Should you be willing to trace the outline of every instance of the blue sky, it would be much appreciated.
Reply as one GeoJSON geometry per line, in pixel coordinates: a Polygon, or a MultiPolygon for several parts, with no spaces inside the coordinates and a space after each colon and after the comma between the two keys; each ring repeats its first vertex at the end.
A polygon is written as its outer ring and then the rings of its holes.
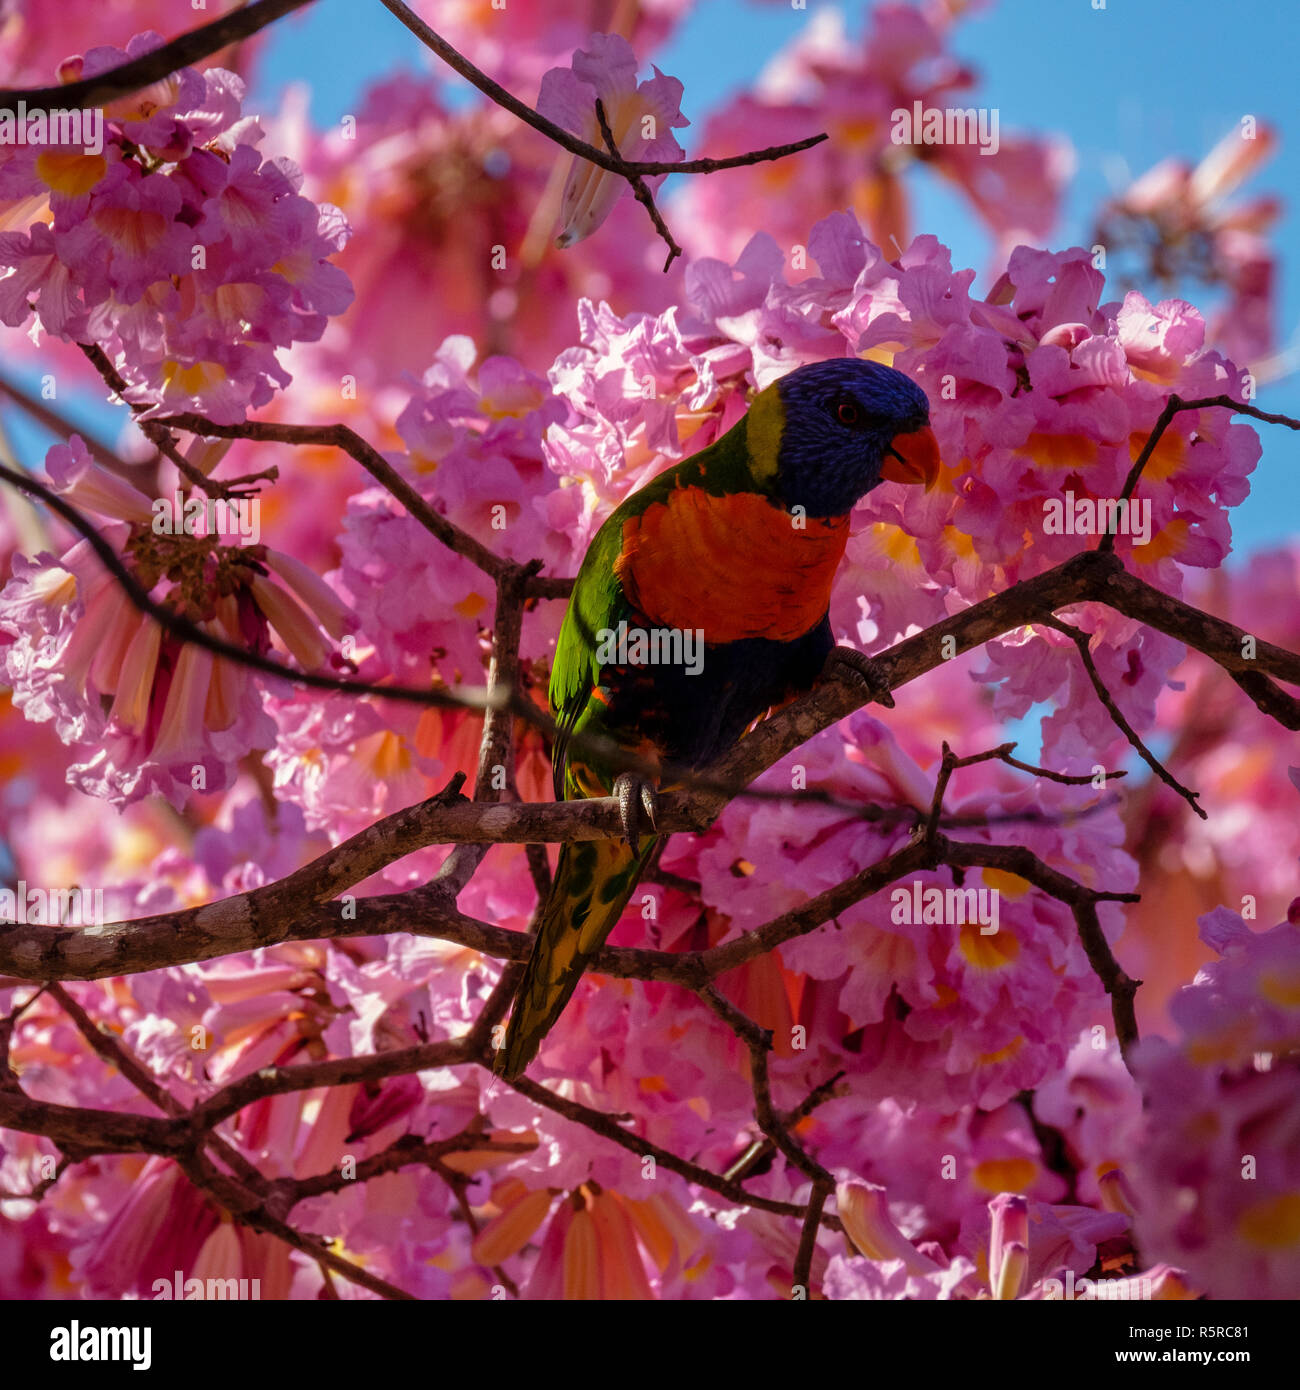
{"type": "MultiPolygon", "coordinates": [[[[1093,9],[1096,0],[1001,0],[958,24],[952,50],[979,73],[978,103],[999,108],[1002,130],[1058,131],[1072,142],[1079,165],[1055,245],[1066,246],[1086,240],[1092,210],[1107,193],[1169,154],[1196,160],[1248,112],[1276,125],[1283,135],[1280,152],[1244,191],[1289,194],[1276,239],[1282,254],[1281,339],[1300,345],[1300,286],[1295,267],[1300,189],[1300,120],[1296,113],[1295,53],[1300,50],[1300,6],[1292,0],[1258,0],[1247,9],[1227,7],[1219,0],[1108,0],[1105,9],[1093,9]]],[[[274,109],[287,82],[309,82],[314,120],[324,126],[357,109],[366,86],[398,67],[429,73],[415,39],[374,0],[322,0],[273,31],[249,107],[274,109]]],[[[702,0],[654,61],[685,83],[684,109],[695,123],[681,134],[690,154],[708,110],[752,81],[773,53],[797,34],[823,0],[807,0],[807,10],[750,0],[702,0]]],[[[1263,425],[1265,453],[1247,501],[1233,514],[1237,553],[1273,543],[1294,532],[1300,470],[1300,436],[1263,425]]],[[[985,266],[988,242],[963,203],[928,179],[912,181],[916,228],[934,233],[952,248],[955,265],[985,266]]],[[[1300,415],[1300,372],[1261,388],[1260,406],[1300,415]]],[[[13,431],[22,456],[37,458],[46,441],[20,427],[13,431]]],[[[841,4],[852,33],[861,32],[868,4],[841,4]]],[[[70,412],[86,424],[103,413],[95,402],[70,412]]],[[[471,95],[460,79],[449,74],[450,91],[471,95]]],[[[1205,294],[1189,290],[1188,297],[1203,305],[1205,294]]]]}

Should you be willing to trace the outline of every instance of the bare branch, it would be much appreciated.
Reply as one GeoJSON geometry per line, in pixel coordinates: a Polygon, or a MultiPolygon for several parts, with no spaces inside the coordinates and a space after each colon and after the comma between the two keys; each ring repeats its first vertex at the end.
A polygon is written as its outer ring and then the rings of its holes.
{"type": "MultiPolygon", "coordinates": [[[[1166,402],[1142,449],[1132,465],[1121,493],[1120,500],[1130,499],[1153,452],[1176,414],[1186,411],[1210,408],[1222,408],[1240,414],[1244,414],[1267,423],[1279,424],[1294,430],[1300,430],[1300,421],[1288,416],[1263,411],[1249,404],[1240,402],[1225,394],[1186,401],[1173,393],[1166,402]]],[[[1101,538],[1098,549],[1105,552],[1113,551],[1116,533],[1109,532],[1101,538]]]]}
{"type": "Polygon", "coordinates": [[[310,4],[313,0],[255,0],[140,56],[96,76],[51,86],[0,91],[0,111],[15,111],[20,100],[30,108],[101,107],[161,80],[180,69],[205,60],[226,47],[246,39],[287,14],[310,4]]]}
{"type": "MultiPolygon", "coordinates": [[[[983,752],[962,757],[955,756],[945,740],[942,745],[942,760],[925,833],[927,839],[932,839],[939,828],[944,798],[949,781],[954,770],[993,760],[999,760],[1014,768],[1063,785],[1092,785],[1093,776],[1084,774],[1075,775],[1061,773],[1026,763],[1011,756],[1017,744],[1007,743],[983,752]]],[[[1119,778],[1127,775],[1123,770],[1105,773],[1106,778],[1119,778]]]]}
{"type": "Polygon", "coordinates": [[[616,140],[609,125],[603,103],[598,97],[595,103],[596,115],[603,138],[610,153],[618,162],[618,171],[628,180],[637,201],[645,207],[657,232],[668,246],[669,250],[663,269],[665,273],[671,268],[674,260],[682,254],[682,249],[673,237],[656,204],[653,195],[641,175],[631,170],[623,160],[616,140]]]}
{"type": "Polygon", "coordinates": [[[1150,751],[1119,708],[1096,668],[1089,647],[1090,635],[1068,624],[1053,618],[1044,618],[1043,623],[1067,636],[1075,644],[1090,681],[1099,699],[1120,731],[1157,776],[1181,796],[1201,819],[1208,819],[1207,812],[1198,804],[1199,793],[1192,792],[1177,781],[1150,751]]]}
{"type": "Polygon", "coordinates": [[[617,161],[606,152],[588,144],[543,116],[478,69],[399,0],[381,0],[387,9],[430,50],[490,99],[563,148],[610,172],[626,176],[630,173],[645,176],[675,173],[704,174],[776,160],[812,147],[829,138],[823,133],[798,141],[719,159],[708,158],[680,161],[617,161]]]}
{"type": "Polygon", "coordinates": [[[154,419],[146,424],[180,429],[201,436],[340,448],[357,462],[405,507],[410,515],[450,550],[462,555],[494,579],[508,574],[512,563],[504,560],[435,510],[405,478],[369,443],[345,424],[305,425],[265,421],[246,421],[232,425],[219,424],[199,414],[188,412],[154,419]]]}
{"type": "Polygon", "coordinates": [[[812,1263],[815,1251],[816,1238],[823,1220],[825,1202],[834,1189],[834,1181],[818,1180],[813,1183],[808,1205],[805,1215],[793,1269],[792,1282],[794,1286],[810,1292],[812,1263]]]}
{"type": "MultiPolygon", "coordinates": [[[[766,1135],[762,1138],[754,1140],[725,1171],[724,1175],[728,1180],[740,1182],[765,1170],[767,1160],[777,1151],[774,1141],[766,1135]]],[[[827,1100],[834,1096],[837,1084],[847,1074],[841,1069],[812,1091],[800,1104],[781,1116],[781,1122],[788,1128],[795,1125],[827,1100]]]]}
{"type": "MultiPolygon", "coordinates": [[[[391,895],[357,901],[358,921],[345,923],[321,902],[356,880],[345,873],[296,881],[292,897],[278,897],[276,884],[199,909],[103,927],[93,939],[63,928],[30,924],[0,929],[0,972],[23,979],[90,978],[200,959],[282,940],[406,931],[439,936],[516,960],[526,942],[502,949],[501,941],[517,936],[457,914],[444,895],[391,895]]],[[[945,636],[961,650],[1085,599],[1096,599],[1172,633],[1232,671],[1244,666],[1240,630],[1169,598],[1127,574],[1116,557],[1088,551],[899,643],[876,659],[894,689],[942,663],[945,636]]],[[[537,843],[616,837],[620,832],[617,800],[600,798],[581,802],[499,805],[425,803],[398,815],[412,815],[407,840],[385,840],[384,821],[366,875],[413,848],[460,841],[537,843]]],[[[665,831],[702,829],[711,824],[731,795],[796,746],[860,706],[863,697],[842,683],[830,682],[766,720],[692,787],[663,795],[660,822],[665,831]]],[[[770,938],[744,939],[716,948],[734,966],[802,929],[814,907],[810,903],[765,928],[770,938]]],[[[831,915],[892,879],[883,863],[817,900],[831,915]]],[[[1300,657],[1260,642],[1255,662],[1283,678],[1300,675],[1300,657]]],[[[895,852],[893,868],[906,873],[925,862],[924,848],[912,845],[895,852]]]]}

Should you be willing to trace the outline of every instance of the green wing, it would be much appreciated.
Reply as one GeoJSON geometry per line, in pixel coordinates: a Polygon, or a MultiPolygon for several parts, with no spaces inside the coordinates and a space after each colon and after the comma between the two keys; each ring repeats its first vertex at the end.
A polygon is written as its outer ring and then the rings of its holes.
{"type": "Polygon", "coordinates": [[[667,496],[677,484],[682,464],[662,473],[627,499],[607,518],[591,542],[578,573],[559,636],[549,687],[549,700],[559,728],[552,756],[556,799],[566,798],[566,779],[569,768],[568,747],[573,730],[581,719],[590,732],[599,732],[601,705],[592,693],[600,681],[601,666],[596,657],[602,630],[616,630],[620,621],[629,619],[632,611],[615,570],[621,552],[624,521],[667,496]]]}
{"type": "Polygon", "coordinates": [[[617,510],[605,521],[590,545],[580,569],[561,628],[550,681],[549,700],[559,728],[552,755],[555,797],[564,800],[570,736],[577,722],[592,701],[592,690],[599,682],[600,666],[597,660],[598,632],[613,627],[630,611],[614,568],[621,548],[622,518],[617,510]]]}

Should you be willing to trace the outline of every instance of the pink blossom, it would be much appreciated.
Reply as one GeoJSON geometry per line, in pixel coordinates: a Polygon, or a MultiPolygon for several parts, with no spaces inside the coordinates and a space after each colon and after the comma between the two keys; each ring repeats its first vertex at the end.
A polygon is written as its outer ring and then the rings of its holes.
{"type": "MultiPolygon", "coordinates": [[[[108,110],[102,155],[6,146],[0,158],[0,215],[9,229],[0,241],[0,316],[13,327],[33,323],[56,338],[97,343],[126,382],[125,399],[150,409],[198,410],[226,424],[243,418],[248,408],[265,405],[289,378],[274,349],[320,337],[328,317],[344,311],[352,296],[344,274],[326,262],[346,241],[347,225],[336,209],[311,203],[297,192],[302,176],[288,160],[264,160],[253,147],[263,136],[255,121],[241,116],[243,81],[232,72],[184,70],[108,110]]],[[[158,46],[157,34],[134,38],[125,52],[109,47],[91,49],[77,69],[91,76],[158,46]]]]}
{"type": "MultiPolygon", "coordinates": [[[[0,594],[0,632],[9,632],[3,655],[17,707],[37,723],[53,719],[60,739],[77,746],[80,757],[69,767],[69,780],[84,791],[123,803],[157,790],[180,806],[194,790],[221,790],[231,784],[238,761],[250,747],[269,744],[273,726],[262,708],[259,686],[245,667],[219,660],[203,647],[182,642],[139,611],[82,539],[58,561],[47,554],[30,563],[18,557],[14,577],[0,594]]],[[[338,637],[351,620],[341,600],[289,557],[270,559],[264,547],[220,547],[187,535],[159,536],[148,523],[154,514],[149,500],[130,484],[94,465],[79,436],[67,445],[51,448],[47,463],[57,489],[80,506],[117,520],[104,536],[152,586],[183,552],[198,556],[178,584],[159,592],[214,636],[263,654],[278,644],[310,669],[325,664],[330,649],[321,629],[338,637]],[[268,564],[285,572],[287,589],[260,572],[268,564]]]]}
{"type": "Polygon", "coordinates": [[[1134,1189],[1136,1234],[1148,1257],[1174,1263],[1213,1298],[1286,1298],[1296,1285],[1300,1178],[1295,1051],[1300,993],[1300,931],[1286,922],[1264,933],[1252,933],[1235,914],[1223,911],[1201,919],[1202,935],[1222,955],[1176,998],[1171,1010],[1181,1035],[1173,1043],[1157,1038],[1141,1043],[1137,1069],[1146,1103],[1146,1125],[1133,1162],[1125,1169],[1134,1189]]]}
{"type": "Polygon", "coordinates": [[[1230,130],[1197,165],[1167,158],[1145,173],[1101,210],[1095,239],[1141,258],[1140,272],[1168,283],[1188,276],[1210,286],[1222,285],[1227,293],[1209,328],[1209,338],[1230,357],[1257,370],[1265,366],[1275,344],[1276,251],[1267,236],[1282,207],[1277,197],[1266,195],[1233,205],[1228,199],[1273,154],[1277,144],[1276,132],[1268,126],[1258,127],[1254,117],[1244,117],[1239,129],[1230,130]]]}
{"type": "Polygon", "coordinates": [[[808,232],[816,220],[848,207],[867,224],[873,241],[893,252],[908,245],[910,217],[906,173],[918,166],[931,168],[958,188],[993,235],[1000,256],[1022,241],[1038,241],[1050,234],[1072,161],[1068,146],[1058,139],[999,133],[998,149],[990,154],[971,144],[922,145],[917,134],[908,142],[895,143],[895,113],[954,107],[970,108],[976,75],[947,51],[952,35],[952,10],[889,2],[873,7],[862,41],[850,40],[838,13],[822,10],[768,66],[752,93],[743,93],[706,123],[702,141],[711,154],[731,155],[826,129],[831,139],[792,158],[731,171],[725,184],[713,179],[691,180],[673,202],[694,253],[734,258],[754,231],[771,233],[786,255],[812,249],[808,232]]]}
{"type": "MultiPolygon", "coordinates": [[[[412,7],[479,67],[521,95],[542,76],[545,69],[566,56],[589,36],[588,12],[564,0],[511,0],[508,12],[479,0],[418,0],[412,7]]],[[[641,53],[663,42],[690,7],[688,0],[640,0],[634,10],[618,12],[619,22],[628,26],[624,34],[641,53]]]]}
{"type": "MultiPolygon", "coordinates": [[[[617,149],[624,159],[647,162],[673,161],[685,157],[671,130],[690,124],[679,110],[683,84],[654,68],[654,77],[636,83],[637,61],[631,46],[620,35],[595,33],[589,38],[590,48],[575,51],[570,69],[554,68],[544,75],[537,103],[538,112],[600,150],[607,146],[594,105],[600,101],[617,149]]],[[[574,156],[561,200],[558,244],[562,249],[588,237],[606,220],[616,201],[631,190],[626,179],[574,156]]],[[[662,178],[647,180],[653,188],[662,178]]]]}

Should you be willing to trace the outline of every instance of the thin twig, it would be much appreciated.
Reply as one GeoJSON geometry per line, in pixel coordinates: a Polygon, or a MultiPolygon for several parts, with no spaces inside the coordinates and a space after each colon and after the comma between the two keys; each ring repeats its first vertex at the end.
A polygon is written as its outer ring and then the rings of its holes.
{"type": "Polygon", "coordinates": [[[1208,814],[1198,803],[1199,794],[1183,786],[1153,755],[1119,708],[1096,668],[1089,647],[1091,635],[1053,617],[1042,618],[1043,624],[1063,633],[1074,643],[1095,692],[1116,726],[1151,769],[1162,781],[1181,796],[1201,819],[1208,819],[1208,814]]]}
{"type": "Polygon", "coordinates": [[[381,0],[387,9],[430,50],[490,99],[563,148],[610,172],[626,176],[631,173],[643,176],[674,173],[706,174],[780,159],[812,147],[829,138],[825,132],[797,141],[724,158],[702,158],[680,161],[623,161],[582,140],[543,116],[478,69],[399,0],[381,0]]]}
{"type": "Polygon", "coordinates": [[[495,579],[509,573],[512,563],[502,558],[436,511],[376,449],[345,424],[305,425],[265,421],[244,421],[237,424],[220,424],[192,411],[154,419],[147,423],[184,430],[200,436],[284,443],[299,446],[322,446],[340,448],[358,463],[407,509],[410,515],[443,544],[495,579]]]}
{"type": "MultiPolygon", "coordinates": [[[[953,771],[992,760],[999,760],[1014,768],[1063,785],[1092,785],[1092,774],[1065,774],[1024,762],[1011,756],[1016,746],[1013,741],[976,754],[959,757],[955,756],[945,740],[942,744],[942,759],[924,835],[928,840],[934,837],[940,825],[944,798],[953,771]]],[[[1107,779],[1126,776],[1124,770],[1104,773],[1107,779]]]]}
{"type": "Polygon", "coordinates": [[[610,153],[619,163],[618,171],[628,180],[637,201],[645,207],[657,232],[667,245],[669,250],[663,269],[666,274],[676,258],[682,255],[682,249],[673,236],[660,212],[649,188],[640,174],[631,170],[623,160],[616,140],[609,124],[602,100],[598,97],[595,102],[595,109],[600,130],[610,153]]]}
{"type": "Polygon", "coordinates": [[[0,91],[0,111],[15,111],[20,101],[30,109],[44,108],[101,107],[159,81],[181,69],[207,59],[224,48],[248,38],[285,15],[308,4],[313,0],[261,0],[235,9],[140,56],[97,75],[58,85],[0,91]]]}
{"type": "Polygon", "coordinates": [[[236,496],[236,487],[231,483],[211,478],[187,459],[180,450],[175,439],[162,421],[156,418],[142,418],[149,407],[143,404],[130,402],[124,397],[130,386],[117,370],[102,348],[93,343],[77,343],[78,348],[99,373],[119,402],[126,404],[135,417],[137,426],[159,453],[168,458],[190,484],[202,488],[209,496],[227,499],[236,496]]]}
{"type": "Polygon", "coordinates": [[[834,1190],[834,1182],[821,1179],[813,1182],[793,1268],[792,1281],[794,1288],[803,1290],[805,1298],[811,1295],[812,1265],[815,1252],[816,1239],[821,1226],[826,1200],[834,1190]]]}
{"type": "MultiPolygon", "coordinates": [[[[765,1170],[765,1162],[777,1149],[770,1137],[764,1136],[752,1141],[724,1172],[724,1176],[730,1181],[741,1182],[765,1170]]],[[[782,1122],[786,1127],[793,1127],[823,1103],[832,1098],[839,1082],[846,1074],[842,1068],[817,1087],[798,1105],[781,1116],[782,1122]]]]}
{"type": "MultiPolygon", "coordinates": [[[[1176,394],[1172,394],[1166,402],[1142,449],[1132,465],[1118,500],[1126,501],[1130,499],[1153,452],[1175,415],[1185,411],[1213,408],[1221,408],[1269,423],[1282,425],[1294,430],[1300,430],[1300,420],[1281,414],[1266,412],[1249,404],[1240,402],[1225,394],[1185,401],[1176,394]]],[[[1115,543],[1115,532],[1107,532],[1101,539],[1097,548],[1104,552],[1112,551],[1115,543]]]]}

